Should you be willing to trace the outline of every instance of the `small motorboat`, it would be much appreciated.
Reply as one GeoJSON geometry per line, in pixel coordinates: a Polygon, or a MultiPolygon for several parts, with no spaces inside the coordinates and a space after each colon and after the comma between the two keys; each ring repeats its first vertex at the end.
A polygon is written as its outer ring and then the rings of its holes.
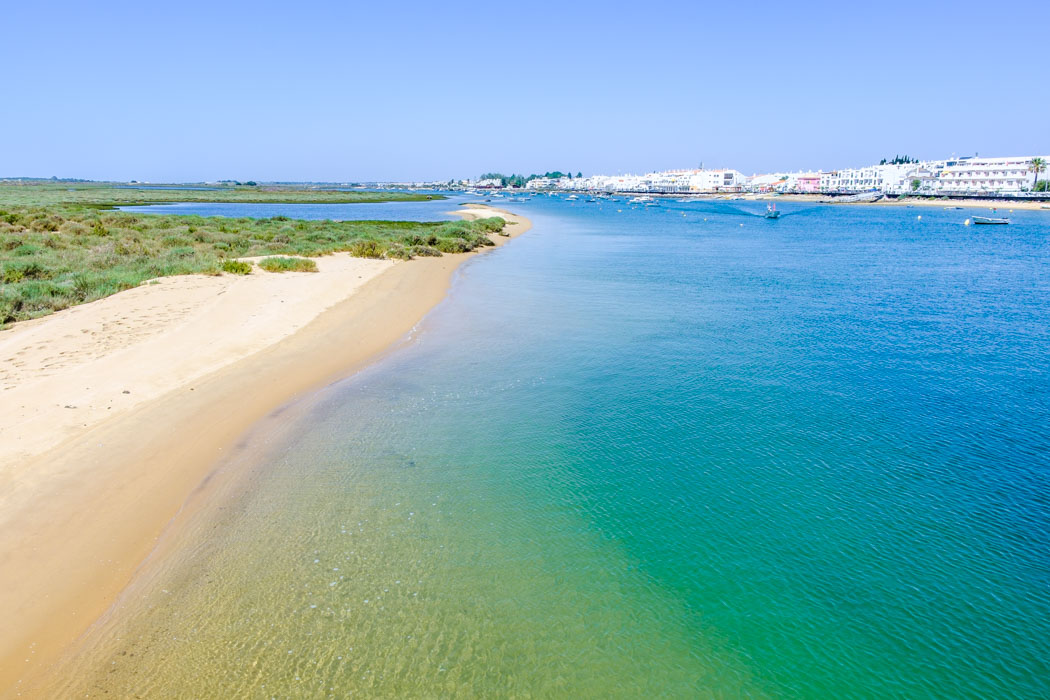
{"type": "Polygon", "coordinates": [[[781,213],[775,208],[775,203],[770,203],[772,204],[767,205],[767,209],[764,215],[764,218],[771,219],[778,219],[781,213]]]}
{"type": "Polygon", "coordinates": [[[1010,223],[1010,220],[1006,218],[997,218],[973,216],[973,223],[976,225],[1006,225],[1010,223]]]}

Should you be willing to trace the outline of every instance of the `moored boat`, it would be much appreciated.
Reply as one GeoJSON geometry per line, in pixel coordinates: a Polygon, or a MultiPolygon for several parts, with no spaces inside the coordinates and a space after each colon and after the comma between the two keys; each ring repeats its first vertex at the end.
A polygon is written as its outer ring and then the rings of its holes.
{"type": "Polygon", "coordinates": [[[973,216],[973,223],[976,225],[1005,225],[1010,223],[1010,220],[1006,218],[997,218],[973,216]]]}

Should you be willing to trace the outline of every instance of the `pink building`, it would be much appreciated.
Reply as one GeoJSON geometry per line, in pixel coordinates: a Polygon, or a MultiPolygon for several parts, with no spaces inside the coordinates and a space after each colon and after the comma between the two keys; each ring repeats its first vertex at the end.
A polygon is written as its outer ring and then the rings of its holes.
{"type": "Polygon", "coordinates": [[[796,191],[802,193],[816,193],[820,191],[820,173],[807,173],[798,175],[796,181],[796,191]]]}

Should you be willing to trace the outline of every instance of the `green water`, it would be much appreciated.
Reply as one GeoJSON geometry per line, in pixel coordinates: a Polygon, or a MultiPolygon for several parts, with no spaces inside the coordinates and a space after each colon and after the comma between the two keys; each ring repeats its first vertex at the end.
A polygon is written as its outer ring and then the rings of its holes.
{"type": "Polygon", "coordinates": [[[1048,490],[1050,217],[1031,212],[993,234],[961,226],[961,212],[886,208],[796,207],[771,223],[732,205],[580,206],[544,201],[522,208],[536,223],[531,233],[466,265],[448,300],[425,321],[411,346],[291,411],[279,435],[256,431],[226,470],[247,475],[215,508],[192,519],[176,555],[151,564],[62,672],[61,693],[153,697],[1006,697],[1050,694],[1050,539],[1048,490]]]}

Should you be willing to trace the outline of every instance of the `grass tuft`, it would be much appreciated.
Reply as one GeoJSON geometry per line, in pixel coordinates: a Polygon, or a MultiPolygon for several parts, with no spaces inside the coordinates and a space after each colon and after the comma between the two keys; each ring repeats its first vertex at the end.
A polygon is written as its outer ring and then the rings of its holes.
{"type": "Polygon", "coordinates": [[[312,260],[306,258],[280,257],[270,257],[259,261],[259,266],[266,271],[279,273],[291,271],[306,272],[318,272],[317,264],[312,260]]]}
{"type": "Polygon", "coordinates": [[[222,262],[222,271],[233,274],[242,275],[249,275],[252,271],[252,267],[251,263],[237,260],[227,260],[222,262]]]}

